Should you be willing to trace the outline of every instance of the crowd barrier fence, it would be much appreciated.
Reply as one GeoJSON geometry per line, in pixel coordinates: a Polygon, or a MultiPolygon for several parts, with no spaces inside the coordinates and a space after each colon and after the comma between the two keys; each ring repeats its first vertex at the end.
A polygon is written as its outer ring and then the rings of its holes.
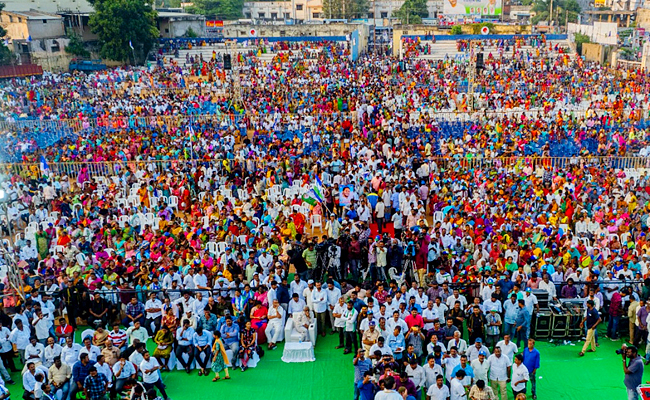
{"type": "MultiPolygon", "coordinates": [[[[533,157],[514,156],[493,158],[481,157],[431,157],[438,167],[447,170],[457,168],[478,170],[508,168],[523,168],[528,165],[535,171],[538,167],[547,168],[565,169],[574,166],[586,167],[591,166],[624,170],[634,169],[638,170],[650,169],[650,157],[619,157],[613,156],[595,157],[533,157]]],[[[224,161],[232,164],[233,160],[214,159],[210,160],[202,159],[186,160],[180,159],[166,160],[79,162],[48,162],[48,174],[54,176],[66,176],[73,179],[77,177],[81,171],[85,170],[90,177],[105,177],[120,176],[127,171],[135,174],[139,171],[144,171],[154,175],[170,172],[179,172],[201,167],[210,168],[218,172],[225,168],[224,161]]],[[[44,175],[40,163],[5,163],[0,165],[0,173],[12,176],[17,175],[25,177],[40,178],[44,175]]],[[[270,165],[264,160],[255,160],[254,165],[257,170],[265,170],[270,165]]]]}
{"type": "MultiPolygon", "coordinates": [[[[203,123],[238,124],[242,120],[254,123],[268,117],[274,117],[274,113],[250,112],[236,114],[219,112],[215,109],[213,113],[206,113],[203,108],[187,109],[184,115],[132,116],[117,116],[97,118],[47,119],[23,119],[12,121],[0,121],[0,131],[10,132],[39,131],[48,131],[53,132],[70,130],[74,132],[80,132],[86,129],[107,128],[115,129],[159,126],[178,127],[192,123],[203,123]]],[[[545,110],[540,108],[525,110],[517,109],[493,111],[482,110],[472,111],[449,111],[421,110],[419,115],[426,115],[438,121],[471,121],[486,117],[519,117],[523,115],[530,117],[549,115],[554,115],[560,112],[586,112],[589,108],[585,105],[577,105],[567,109],[561,109],[545,110]]],[[[358,112],[320,112],[293,113],[278,113],[283,118],[311,116],[319,118],[326,117],[337,118],[341,117],[356,120],[358,112]]],[[[611,109],[595,109],[594,112],[634,117],[636,119],[645,118],[645,112],[639,113],[640,109],[615,110],[611,109]]]]}

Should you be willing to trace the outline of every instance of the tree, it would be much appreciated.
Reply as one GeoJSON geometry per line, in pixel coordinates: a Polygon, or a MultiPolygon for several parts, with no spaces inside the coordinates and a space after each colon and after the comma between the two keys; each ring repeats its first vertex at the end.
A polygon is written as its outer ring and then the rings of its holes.
{"type": "Polygon", "coordinates": [[[370,5],[367,0],[323,0],[323,12],[320,14],[327,19],[339,19],[362,18],[366,18],[370,5]]]}
{"type": "Polygon", "coordinates": [[[463,34],[463,31],[461,26],[459,25],[453,25],[451,29],[451,34],[454,35],[459,35],[463,34]]]}
{"type": "Polygon", "coordinates": [[[205,15],[207,19],[234,20],[242,18],[243,14],[242,13],[244,2],[244,0],[195,0],[192,7],[190,7],[186,10],[192,13],[205,15]]]}
{"type": "Polygon", "coordinates": [[[159,35],[156,25],[157,13],[146,0],[89,0],[95,11],[90,17],[89,25],[92,31],[98,35],[100,44],[100,55],[105,58],[122,62],[130,60],[134,63],[143,62],[159,35]]]}
{"type": "Polygon", "coordinates": [[[483,27],[487,27],[488,28],[490,33],[494,34],[495,30],[495,25],[492,23],[486,22],[482,22],[484,23],[477,24],[473,24],[472,27],[472,33],[476,35],[476,34],[480,34],[483,27]]]}
{"type": "MultiPolygon", "coordinates": [[[[0,43],[0,65],[12,64],[15,60],[14,56],[11,50],[5,44],[3,39],[0,43]]],[[[7,31],[0,25],[0,38],[4,38],[7,34],[7,31]]],[[[0,3],[0,14],[3,9],[6,5],[4,3],[0,3]]]]}
{"type": "Polygon", "coordinates": [[[90,57],[90,51],[86,50],[83,42],[81,38],[77,33],[72,30],[68,30],[67,35],[69,37],[70,41],[66,47],[65,46],[65,51],[69,54],[84,58],[90,57]]]}
{"type": "Polygon", "coordinates": [[[578,54],[582,55],[582,45],[585,43],[590,43],[590,39],[588,35],[586,35],[579,33],[575,33],[574,35],[574,39],[576,46],[576,50],[578,54]]]}
{"type": "Polygon", "coordinates": [[[329,19],[345,19],[344,10],[344,4],[342,0],[323,0],[323,12],[322,14],[324,18],[329,19]]]}
{"type": "Polygon", "coordinates": [[[555,21],[560,26],[564,26],[566,22],[577,22],[577,17],[581,11],[580,5],[575,0],[535,0],[531,11],[536,14],[532,21],[534,25],[541,21],[555,21]],[[549,14],[550,5],[551,1],[553,2],[553,16],[549,14]]]}
{"type": "Polygon", "coordinates": [[[404,24],[419,24],[422,22],[422,18],[428,17],[429,13],[427,7],[427,0],[405,0],[400,9],[394,12],[393,16],[398,18],[404,24]]]}

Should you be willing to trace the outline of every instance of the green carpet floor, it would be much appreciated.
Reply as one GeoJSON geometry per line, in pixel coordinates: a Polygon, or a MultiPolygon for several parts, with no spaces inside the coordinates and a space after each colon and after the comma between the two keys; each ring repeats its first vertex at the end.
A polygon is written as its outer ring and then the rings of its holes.
{"type": "MultiPolygon", "coordinates": [[[[196,370],[189,375],[181,371],[163,373],[163,379],[172,400],[197,400],[197,394],[201,394],[203,399],[303,399],[316,400],[351,399],[353,391],[353,376],[352,355],[343,355],[341,350],[333,349],[338,343],[338,336],[319,337],[315,352],[316,362],[288,364],[281,361],[283,343],[274,351],[267,351],[257,367],[244,372],[231,370],[231,380],[211,382],[212,377],[198,377],[196,370]]],[[[538,398],[575,400],[594,399],[624,399],[626,395],[624,385],[621,359],[615,352],[622,342],[613,342],[605,338],[601,331],[600,347],[596,353],[588,353],[583,357],[577,357],[583,342],[576,342],[574,346],[544,342],[537,342],[541,355],[541,367],[537,375],[538,398]]],[[[19,398],[22,394],[19,373],[14,373],[13,377],[17,384],[9,387],[13,398],[19,398]]],[[[650,373],[646,372],[645,381],[650,379],[650,373]]]]}

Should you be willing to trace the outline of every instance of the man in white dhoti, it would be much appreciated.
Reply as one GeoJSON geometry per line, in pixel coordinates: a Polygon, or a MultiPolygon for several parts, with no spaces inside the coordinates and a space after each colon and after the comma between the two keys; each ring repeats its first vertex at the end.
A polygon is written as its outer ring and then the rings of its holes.
{"type": "Polygon", "coordinates": [[[268,349],[271,350],[277,347],[277,342],[281,340],[283,332],[284,326],[284,321],[285,313],[284,309],[280,305],[278,299],[274,299],[271,307],[268,312],[268,322],[267,326],[265,330],[265,334],[269,341],[268,349]]]}
{"type": "Polygon", "coordinates": [[[312,318],[310,316],[310,310],[308,306],[306,306],[303,313],[293,314],[294,325],[294,329],[301,335],[301,341],[309,341],[308,329],[312,322],[312,318]]]}

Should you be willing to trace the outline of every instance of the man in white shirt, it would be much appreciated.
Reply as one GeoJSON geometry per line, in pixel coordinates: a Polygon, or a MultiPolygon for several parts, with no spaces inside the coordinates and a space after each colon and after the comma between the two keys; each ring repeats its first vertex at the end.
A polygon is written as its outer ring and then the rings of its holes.
{"type": "Polygon", "coordinates": [[[157,360],[153,357],[151,357],[149,352],[145,351],[143,354],[143,360],[140,364],[140,368],[142,372],[143,376],[143,384],[146,390],[148,390],[154,387],[158,389],[165,400],[168,400],[168,397],[161,379],[159,370],[161,367],[157,360]]]}
{"type": "Polygon", "coordinates": [[[84,354],[88,354],[90,362],[94,363],[96,362],[98,357],[101,353],[101,351],[98,346],[93,345],[91,339],[88,337],[83,340],[83,342],[84,346],[80,349],[79,354],[79,355],[84,354]]]}
{"type": "MultiPolygon", "coordinates": [[[[26,364],[32,362],[38,367],[42,364],[44,353],[44,347],[42,343],[37,342],[36,338],[32,337],[29,344],[25,348],[24,352],[24,356],[26,360],[26,364]]],[[[26,365],[23,371],[23,373],[26,369],[26,365]]]]}
{"type": "Polygon", "coordinates": [[[339,344],[335,349],[339,349],[344,347],[344,341],[345,333],[344,335],[345,327],[345,320],[341,317],[347,308],[343,297],[339,297],[338,301],[332,312],[335,319],[334,322],[334,328],[339,334],[339,344]]]}
{"type": "Polygon", "coordinates": [[[35,328],[36,337],[41,344],[46,344],[49,336],[49,332],[52,325],[51,314],[47,313],[43,313],[40,309],[38,309],[34,318],[31,325],[35,328]]]}
{"type": "Polygon", "coordinates": [[[516,344],[510,340],[510,335],[506,334],[503,340],[499,341],[495,346],[500,348],[503,355],[505,357],[512,362],[514,355],[518,352],[518,348],[516,344]]]}
{"type": "Polygon", "coordinates": [[[526,384],[529,379],[529,371],[523,363],[523,357],[521,354],[517,354],[514,360],[514,364],[512,367],[511,385],[513,392],[515,398],[521,393],[526,394],[526,384]]]}
{"type": "Polygon", "coordinates": [[[422,317],[424,321],[424,329],[428,331],[434,328],[434,321],[440,319],[437,309],[433,307],[434,304],[432,300],[428,300],[427,306],[422,312],[422,317]]]}
{"type": "Polygon", "coordinates": [[[427,362],[424,366],[423,369],[425,376],[425,387],[429,388],[437,383],[437,377],[443,375],[442,367],[435,362],[435,358],[433,354],[429,354],[427,358],[427,362]]]}
{"type": "Polygon", "coordinates": [[[419,365],[416,358],[412,358],[409,363],[405,370],[409,378],[414,383],[417,392],[416,399],[421,399],[421,392],[424,388],[425,392],[427,390],[426,383],[426,378],[425,373],[423,367],[419,365]]]}
{"type": "Polygon", "coordinates": [[[298,293],[293,293],[291,302],[289,300],[287,312],[289,316],[290,317],[295,314],[302,312],[302,311],[306,305],[305,301],[301,299],[298,293]]]}
{"type": "Polygon", "coordinates": [[[304,292],[308,285],[305,281],[301,280],[299,275],[295,273],[295,276],[294,281],[291,282],[290,287],[290,294],[293,295],[294,293],[298,294],[299,298],[304,301],[304,292]]]}
{"type": "Polygon", "coordinates": [[[450,400],[467,400],[466,395],[465,388],[463,384],[463,381],[466,375],[465,370],[460,369],[456,372],[456,376],[450,381],[450,400]]]}
{"type": "Polygon", "coordinates": [[[512,362],[511,360],[503,355],[500,347],[497,345],[494,350],[494,354],[490,355],[487,359],[489,371],[488,377],[489,377],[490,386],[495,394],[500,393],[501,400],[507,400],[507,380],[510,375],[510,369],[512,362]]]}
{"type": "Polygon", "coordinates": [[[311,294],[313,309],[315,313],[317,321],[317,327],[319,332],[321,336],[325,337],[325,326],[327,314],[328,297],[326,291],[322,287],[322,282],[317,282],[314,289],[311,294]]]}
{"type": "Polygon", "coordinates": [[[474,385],[478,380],[482,380],[487,383],[488,381],[488,373],[489,365],[486,359],[488,353],[484,351],[480,351],[477,359],[471,361],[471,366],[474,374],[473,381],[474,385]]]}
{"type": "Polygon", "coordinates": [[[444,379],[442,374],[437,375],[435,380],[435,384],[429,386],[426,394],[429,400],[447,400],[450,396],[450,392],[448,388],[444,383],[444,379]]]}
{"type": "Polygon", "coordinates": [[[79,360],[79,356],[81,349],[81,345],[74,343],[71,337],[66,337],[66,345],[62,347],[61,355],[61,359],[63,363],[70,366],[75,364],[79,360]]]}
{"type": "Polygon", "coordinates": [[[451,382],[452,378],[452,372],[456,366],[460,364],[460,357],[458,355],[456,347],[454,347],[449,349],[449,357],[443,358],[442,363],[445,368],[445,376],[448,382],[451,382]]]}
{"type": "Polygon", "coordinates": [[[334,330],[335,326],[335,318],[333,314],[334,313],[334,309],[339,302],[339,298],[342,298],[341,290],[334,285],[332,280],[328,280],[327,283],[327,290],[326,288],[327,297],[328,313],[332,329],[334,330]]]}
{"type": "Polygon", "coordinates": [[[149,336],[153,336],[160,329],[162,314],[162,302],[156,297],[156,293],[152,292],[149,297],[145,305],[146,318],[145,323],[145,329],[147,329],[149,336]],[[154,326],[152,329],[152,323],[154,326]]]}
{"type": "Polygon", "coordinates": [[[15,320],[16,327],[12,331],[9,338],[10,342],[15,345],[20,357],[21,363],[25,363],[25,349],[30,341],[30,337],[31,333],[29,327],[23,324],[22,320],[15,320]]]}
{"type": "Polygon", "coordinates": [[[276,347],[277,347],[277,343],[282,339],[283,331],[284,327],[285,313],[284,309],[280,306],[278,299],[274,299],[271,307],[268,312],[268,322],[267,326],[265,330],[265,334],[269,342],[268,347],[270,351],[276,347]]]}

